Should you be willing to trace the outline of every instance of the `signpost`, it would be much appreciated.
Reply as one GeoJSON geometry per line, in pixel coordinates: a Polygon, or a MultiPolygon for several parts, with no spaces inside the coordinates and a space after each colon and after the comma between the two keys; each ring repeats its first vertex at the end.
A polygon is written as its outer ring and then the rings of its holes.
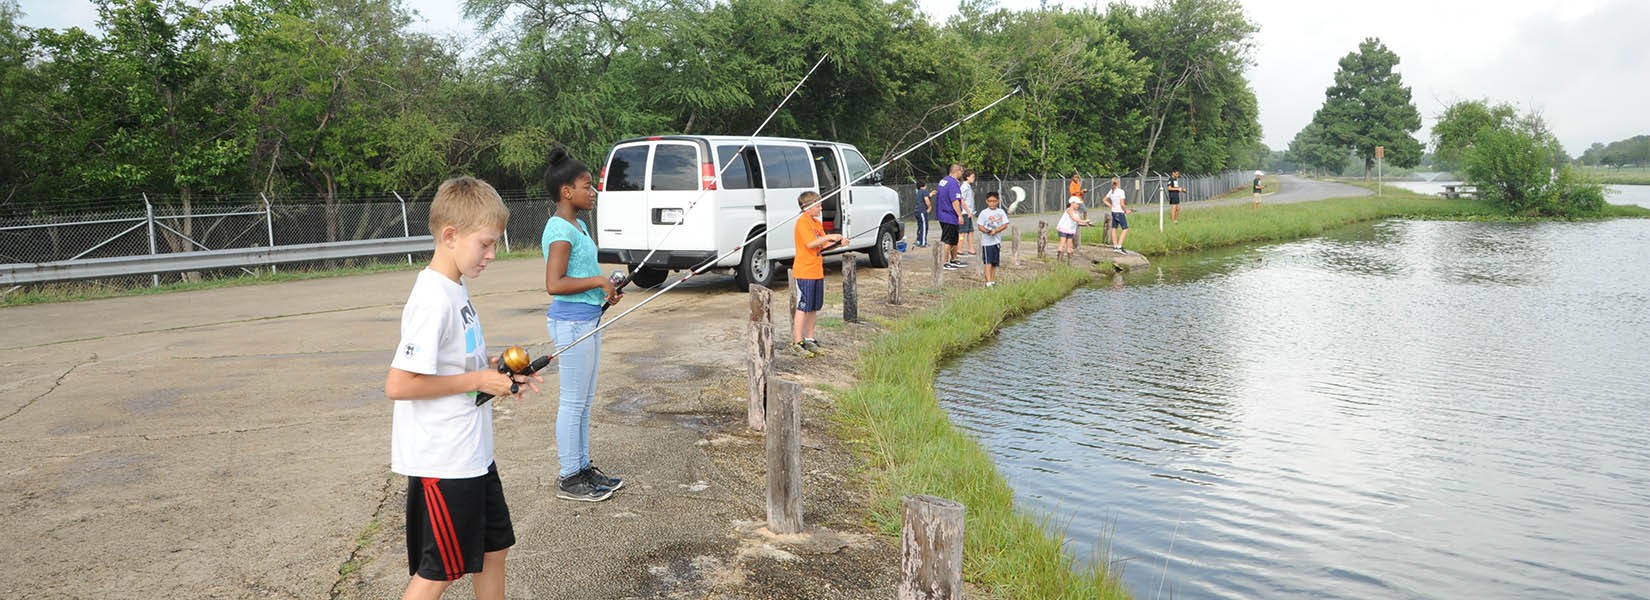
{"type": "Polygon", "coordinates": [[[1384,187],[1384,183],[1382,175],[1382,164],[1384,157],[1384,146],[1379,145],[1375,147],[1375,156],[1377,160],[1378,190],[1378,197],[1382,196],[1384,187]]]}

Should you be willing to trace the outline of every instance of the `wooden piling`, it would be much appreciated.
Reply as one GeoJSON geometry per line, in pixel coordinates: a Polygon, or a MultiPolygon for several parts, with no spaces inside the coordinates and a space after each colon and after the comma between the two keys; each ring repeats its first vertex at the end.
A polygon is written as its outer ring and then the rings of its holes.
{"type": "Polygon", "coordinates": [[[843,314],[844,322],[853,323],[858,321],[857,266],[857,253],[850,252],[842,255],[843,314]]]}
{"type": "Polygon", "coordinates": [[[889,290],[888,303],[892,305],[901,305],[903,301],[903,275],[902,270],[903,252],[894,252],[888,256],[889,290]]]}
{"type": "Polygon", "coordinates": [[[897,600],[959,600],[963,597],[962,572],[964,505],[953,500],[925,495],[909,495],[902,498],[903,520],[901,547],[901,574],[897,592],[897,600]]]}
{"type": "Polygon", "coordinates": [[[800,384],[773,377],[769,382],[770,400],[766,414],[767,513],[769,530],[777,534],[801,533],[804,528],[802,509],[802,474],[800,462],[800,408],[802,389],[800,384]]]}
{"type": "Polygon", "coordinates": [[[754,284],[749,286],[750,322],[748,332],[749,395],[747,413],[747,424],[753,431],[764,431],[766,406],[769,391],[767,385],[774,372],[772,363],[773,355],[773,328],[771,307],[772,289],[754,284]]]}
{"type": "Polygon", "coordinates": [[[942,243],[933,245],[932,256],[932,282],[934,287],[939,288],[943,286],[944,276],[942,261],[942,249],[946,245],[942,243]]]}
{"type": "Polygon", "coordinates": [[[1038,224],[1037,257],[1041,259],[1046,257],[1046,248],[1048,243],[1047,226],[1047,222],[1040,220],[1038,224]]]}
{"type": "Polygon", "coordinates": [[[1015,267],[1021,266],[1020,245],[1020,231],[1017,225],[1011,225],[1009,231],[1011,242],[1011,265],[1015,267]]]}

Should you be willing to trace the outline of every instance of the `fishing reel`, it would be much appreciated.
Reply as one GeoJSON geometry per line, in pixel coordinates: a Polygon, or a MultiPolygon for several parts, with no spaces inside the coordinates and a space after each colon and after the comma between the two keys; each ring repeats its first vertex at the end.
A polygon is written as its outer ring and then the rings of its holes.
{"type": "MultiPolygon", "coordinates": [[[[617,270],[616,269],[608,279],[614,286],[615,290],[622,294],[622,289],[629,283],[631,278],[630,274],[617,270]]],[[[604,301],[601,308],[604,313],[613,303],[609,301],[604,301]]]]}
{"type": "MultiPolygon", "coordinates": [[[[535,360],[531,360],[525,349],[519,346],[511,346],[502,352],[497,362],[497,371],[513,377],[518,375],[525,376],[532,375],[548,365],[553,359],[549,356],[542,356],[535,360]]],[[[493,395],[485,392],[477,392],[475,399],[475,405],[480,406],[493,398],[493,395]]],[[[520,393],[520,383],[512,380],[511,389],[511,394],[520,393]]]]}

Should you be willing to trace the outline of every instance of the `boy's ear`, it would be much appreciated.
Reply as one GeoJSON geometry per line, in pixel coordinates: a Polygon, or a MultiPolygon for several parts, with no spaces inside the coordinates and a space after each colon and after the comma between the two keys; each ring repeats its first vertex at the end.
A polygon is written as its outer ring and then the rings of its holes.
{"type": "Polygon", "coordinates": [[[456,227],[451,225],[442,226],[438,236],[437,243],[451,246],[456,243],[458,235],[458,231],[456,227]]]}

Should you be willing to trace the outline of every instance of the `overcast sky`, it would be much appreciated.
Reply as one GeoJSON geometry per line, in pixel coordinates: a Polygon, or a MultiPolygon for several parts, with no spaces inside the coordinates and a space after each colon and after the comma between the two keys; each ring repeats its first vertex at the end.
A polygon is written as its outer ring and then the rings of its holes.
{"type": "MultiPolygon", "coordinates": [[[[1426,122],[1417,137],[1425,141],[1431,122],[1451,101],[1486,97],[1541,111],[1571,155],[1578,155],[1594,142],[1608,142],[1650,132],[1650,38],[1650,0],[1376,0],[1370,1],[1244,0],[1250,18],[1259,25],[1249,78],[1258,96],[1264,143],[1273,149],[1284,149],[1320,105],[1340,59],[1367,37],[1378,37],[1401,58],[1399,70],[1426,122]]],[[[89,0],[21,0],[25,26],[94,28],[96,17],[89,0]]],[[[426,18],[419,28],[436,33],[469,33],[472,26],[459,18],[458,0],[403,0],[426,18]]],[[[941,20],[955,15],[956,0],[918,0],[932,19],[941,20]]],[[[1000,0],[1005,8],[1035,7],[1036,0],[1000,0]]],[[[1087,2],[1073,1],[1066,6],[1089,6],[1087,2]]]]}

